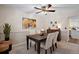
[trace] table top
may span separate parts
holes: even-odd
[[[39,40],[39,41],[45,39],[46,39],[48,34],[46,32],[44,35],[38,34],[30,35],[26,36],[32,39]]]

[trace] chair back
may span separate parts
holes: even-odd
[[[57,32],[59,31],[55,32],[55,36],[53,40],[53,44],[55,44],[57,41],[57,39],[59,32]]]
[[[52,45],[52,40],[54,39],[55,35],[55,33],[49,33],[46,40],[45,47],[47,49],[51,47]]]

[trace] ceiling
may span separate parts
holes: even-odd
[[[35,6],[33,7],[37,6],[48,5],[46,4],[2,4],[0,5],[5,5],[11,7],[9,6],[14,7],[21,8],[24,7],[22,8],[27,7]],[[52,4],[54,8],[55,7],[71,7],[69,8],[74,7],[79,7],[79,4]]]
[[[44,4],[1,4],[0,6],[4,6],[8,7],[15,8],[27,13],[31,13],[35,11],[37,11],[37,10],[33,8],[35,7],[41,7],[42,5],[46,5]],[[60,8],[73,9],[79,9],[79,4],[55,4],[53,5],[52,3],[53,7],[51,8]]]

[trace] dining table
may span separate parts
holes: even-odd
[[[29,40],[30,40],[34,41],[37,47],[37,50],[36,50],[39,55],[40,53],[40,46],[42,42],[45,42],[48,34],[46,33],[42,34],[38,34],[28,35],[26,36],[27,48],[28,51],[29,47]]]

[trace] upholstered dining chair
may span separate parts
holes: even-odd
[[[58,48],[57,47],[57,39],[59,32],[57,30],[55,33],[54,40],[53,38],[52,43],[53,50],[54,52],[54,47]]]
[[[42,47],[45,51],[45,54],[47,54],[47,49],[51,48],[50,49],[51,54],[52,52],[52,41],[55,37],[56,33],[55,32],[53,33],[49,33],[47,36],[47,38],[45,43],[41,43],[41,49]]]

